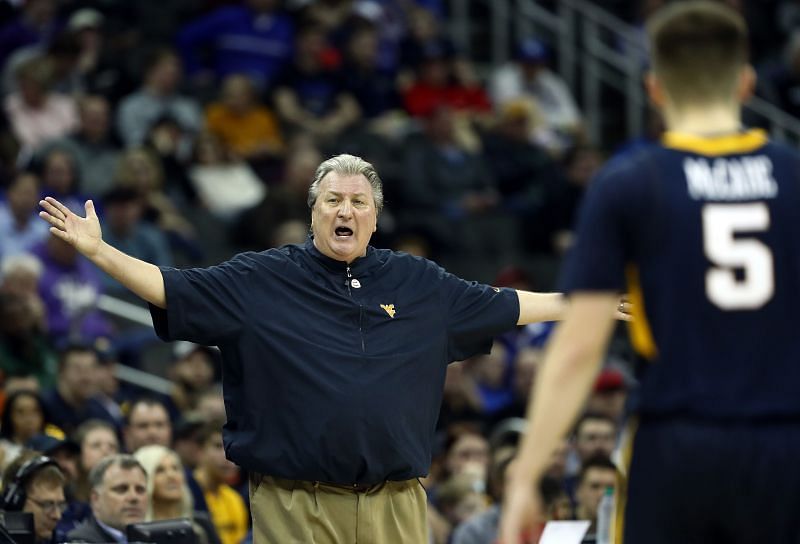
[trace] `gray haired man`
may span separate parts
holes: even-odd
[[[125,530],[127,525],[144,521],[147,508],[147,476],[143,467],[131,454],[117,454],[103,459],[90,471],[89,478],[91,488],[90,503],[92,515],[68,534],[69,542],[105,543],[112,542],[127,544]]]
[[[227,421],[223,431],[227,457],[248,471],[255,542],[264,543],[417,543],[427,541],[426,496],[417,478],[427,474],[447,363],[490,350],[493,336],[520,324],[560,319],[564,308],[562,296],[494,288],[456,278],[431,261],[368,246],[383,204],[382,182],[371,164],[353,155],[338,155],[320,164],[310,185],[311,235],[306,243],[239,255],[220,265],[204,269],[159,268],[122,253],[104,243],[92,202],[86,202],[86,218],[79,217],[51,197],[40,203],[53,234],[70,243],[109,274],[150,303],[155,329],[161,338],[216,345],[221,349]]]

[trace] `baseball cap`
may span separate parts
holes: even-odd
[[[594,386],[594,391],[599,393],[623,390],[627,388],[625,377],[620,370],[613,368],[606,368],[601,371],[596,380]]]
[[[47,434],[37,434],[28,440],[26,447],[32,450],[40,452],[46,455],[50,455],[58,450],[65,450],[71,453],[80,454],[80,448],[78,444],[71,440],[58,438]]]

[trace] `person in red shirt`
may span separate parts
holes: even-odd
[[[448,106],[457,111],[464,111],[472,113],[486,113],[491,111],[491,104],[487,93],[474,76],[471,66],[466,61],[450,57],[444,49],[433,44],[423,51],[423,60],[419,66],[416,80],[403,92],[403,103],[406,110],[414,117],[428,117],[439,107]]]

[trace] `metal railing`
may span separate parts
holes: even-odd
[[[143,307],[106,295],[100,295],[97,306],[100,310],[112,315],[143,326],[152,327],[152,323],[149,310]],[[118,364],[114,367],[117,379],[160,394],[169,394],[172,388],[172,382],[162,377],[126,365]]]
[[[524,37],[540,36],[554,51],[559,73],[576,95],[580,96],[586,120],[589,140],[596,145],[601,144],[603,127],[620,123],[620,113],[624,114],[624,132],[627,139],[643,136],[647,102],[642,83],[646,59],[644,39],[641,31],[587,0],[557,0],[554,12],[534,0],[450,0],[450,31],[459,48],[473,59],[473,38],[481,32],[488,32],[489,55],[476,61],[498,66],[511,58],[512,46]],[[753,97],[745,106],[745,114],[767,128],[775,139],[800,142],[800,121],[760,97]],[[624,99],[623,112],[606,107],[604,90],[611,90]],[[471,13],[477,10],[488,11],[489,21],[476,20]]]
[[[99,296],[97,307],[101,310],[134,323],[146,326],[152,326],[149,309],[104,294]]]

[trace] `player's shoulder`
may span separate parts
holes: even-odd
[[[614,191],[631,191],[643,186],[652,173],[657,171],[659,162],[665,160],[665,149],[656,143],[639,144],[634,148],[613,154],[595,176],[592,185],[597,190],[605,192]]]
[[[778,160],[785,161],[790,164],[800,164],[800,149],[789,145],[785,143],[773,140],[769,140],[764,146],[761,151],[772,158]]]

